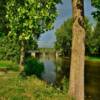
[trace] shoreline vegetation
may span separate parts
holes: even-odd
[[[95,62],[100,63],[100,57],[90,56],[85,56],[85,60],[86,64],[88,62],[94,62],[97,63]],[[62,57],[62,58],[67,60],[68,62],[70,59],[70,57]]]
[[[42,81],[42,80],[38,78],[34,75],[26,77],[22,77],[19,75],[18,68],[18,64],[11,61],[6,61],[2,60],[1,62],[0,60],[0,100],[5,100],[3,99],[10,100],[8,99],[13,100],[45,100],[43,99],[48,100],[73,100],[72,98],[67,95],[69,94],[65,94],[67,93],[65,92],[69,90],[60,90],[60,88],[59,87],[55,87],[51,84],[47,84],[47,82],[46,81]],[[86,56],[85,59],[86,64],[96,65],[100,64],[100,57],[92,57]],[[68,56],[67,58],[63,58],[69,60]],[[2,70],[3,69],[5,70]],[[7,70],[9,71],[6,71]],[[31,83],[33,84],[30,84]]]
[[[18,68],[16,70],[16,66],[18,66],[18,64],[11,61],[4,60],[0,61],[0,100],[62,100],[60,99],[67,100],[73,100],[68,96],[67,92],[68,90],[69,89],[65,87],[68,87],[68,80],[66,83],[64,79],[64,82],[63,87],[64,87],[62,91],[59,86],[54,86],[53,84],[49,84],[45,81],[44,81],[40,78],[37,76],[38,71],[40,72],[40,68],[37,70],[39,71],[36,70],[37,73],[32,74],[34,75],[28,76],[24,76],[24,77],[19,73]],[[38,65],[39,62],[38,62],[34,60],[35,61],[31,61],[30,64],[36,65],[35,67],[39,67],[40,66],[41,68],[40,63],[39,66]],[[29,66],[28,64],[27,66]],[[31,66],[32,68],[32,65]],[[29,69],[28,70],[29,72]]]
[[[18,71],[18,64],[15,62],[14,62],[7,60],[1,60],[0,63],[0,68],[7,68],[9,70]],[[87,56],[86,55],[85,60],[86,63],[90,62],[93,63],[91,62],[96,63],[100,63],[100,57],[97,57],[93,56],[95,57],[91,56]],[[67,59],[68,62],[70,59],[69,57],[62,57],[63,59]]]
[[[28,78],[23,78],[19,76],[18,72],[10,72],[12,73],[8,73],[6,74],[0,75],[0,100],[72,100],[66,93],[66,92],[61,90],[58,88],[53,87],[53,86],[46,83],[46,82],[39,79],[35,76],[27,77]]]
[[[85,60],[87,61],[91,61],[100,62],[100,57],[95,57],[91,56],[93,57],[89,56],[88,57],[87,55]]]

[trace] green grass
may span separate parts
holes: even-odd
[[[0,68],[7,68],[9,70],[18,71],[18,64],[14,62],[5,60],[1,60],[0,63]]]
[[[20,76],[19,76],[18,72],[12,72],[14,73],[9,73],[2,75],[0,75],[0,100],[71,100],[71,99],[67,94],[67,92],[62,91],[59,89],[52,87],[54,86],[49,85],[45,82],[38,79],[37,77],[33,76],[27,78],[23,78]]]
[[[86,61],[93,61],[100,62],[100,57],[94,57],[86,56]]]

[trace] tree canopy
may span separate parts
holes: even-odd
[[[92,4],[92,6],[96,8],[95,12],[94,10],[93,13],[92,13],[94,17],[95,18],[99,21],[100,21],[100,0],[91,0]]]
[[[39,37],[40,34],[44,32],[53,28],[53,24],[55,20],[57,15],[56,8],[56,3],[58,3],[61,1],[59,0],[20,0],[22,1],[18,0],[9,0],[7,3],[7,14],[6,16],[9,22],[10,31],[9,34],[13,34],[19,37],[19,40],[26,40],[30,38],[31,36],[33,37],[37,37],[35,38]]]
[[[5,32],[7,35],[8,31],[7,24],[7,20],[5,16],[6,16],[6,6],[7,0],[0,0],[0,36],[4,35]]]
[[[66,56],[70,55],[72,42],[72,22],[73,24],[72,18],[70,18],[64,22],[61,26],[61,27],[57,29],[55,33],[56,37],[56,41],[55,46],[56,50],[58,50],[62,52],[63,54],[61,55],[68,55]],[[94,53],[98,52],[98,45],[99,37],[95,34],[99,34],[99,31],[98,29],[100,28],[97,29],[98,25],[96,26],[96,30],[95,28],[93,29],[92,23],[91,25],[89,21],[86,17],[85,19],[85,23],[86,35],[85,47],[86,45],[86,55],[90,55]],[[96,31],[97,31],[98,31],[97,33]]]
[[[69,19],[62,24],[60,28],[57,29],[55,33],[56,37],[55,47],[57,51],[58,50],[62,53],[63,57],[65,55],[69,55],[70,54],[69,50],[71,49],[71,45],[72,35],[72,19],[71,18]]]
[[[56,18],[57,14],[56,4],[61,2],[61,0],[9,0],[6,7],[7,11],[6,17],[8,21],[8,26],[10,30],[8,35],[11,37],[17,37],[17,38],[20,43],[21,47],[20,62],[20,66],[22,66],[24,64],[25,54],[27,47],[26,43],[28,43],[26,42],[31,40],[29,39],[33,39],[34,41],[38,41],[37,40],[40,35],[40,34],[52,29],[53,28],[53,24]]]

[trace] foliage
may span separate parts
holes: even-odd
[[[7,1],[8,0],[0,0],[0,36],[8,33],[7,22],[7,20],[5,16],[6,16],[6,6],[5,8]]]
[[[92,6],[96,8],[96,10],[92,12],[93,17],[97,20],[100,21],[100,0],[91,0],[92,2]]]
[[[87,39],[87,46],[86,44],[88,51],[89,49],[90,55],[96,55],[97,56],[98,55],[99,57],[100,45],[100,30],[99,25],[100,27],[100,22],[97,22],[96,27],[95,27],[93,32],[90,32],[93,34],[89,34],[88,39],[87,37],[88,41]]]
[[[31,38],[32,39],[37,42],[36,40],[37,40],[40,35],[40,34],[44,32],[52,29],[53,28],[53,24],[55,20],[57,15],[56,4],[62,1],[60,0],[20,0],[22,1],[18,0],[9,0],[7,3],[7,7],[6,5],[7,11],[6,18],[7,18],[9,23],[8,25],[10,29],[9,34],[7,35],[12,36],[13,36],[13,38],[17,37],[18,41],[19,41],[21,46],[20,59],[20,68],[24,66],[23,65],[25,58],[25,51],[27,51],[27,44],[25,47],[25,42],[26,44],[28,40],[29,42]]]
[[[98,53],[100,49],[100,21],[97,22],[94,32],[95,32],[94,40],[95,39],[97,41],[96,44],[98,47]]]
[[[18,62],[19,60],[19,51],[20,47],[16,39],[10,38],[6,36],[2,37],[0,39],[0,60],[11,60],[15,62]]]
[[[57,30],[55,34],[56,34],[56,38],[57,40],[55,44],[55,47],[58,51],[59,50],[63,53],[64,53],[65,56],[67,52],[67,56],[70,55],[71,46],[72,34],[72,19],[71,18],[69,19],[68,20],[63,23],[65,24],[61,24],[63,25],[58,29]],[[85,22],[86,36],[85,44],[86,50],[86,55],[90,55],[98,51],[98,45],[97,45],[99,42],[99,38],[98,35],[95,39],[95,37],[97,33],[96,31],[95,33],[91,24],[90,24],[88,19],[86,18],[85,17]]]
[[[32,50],[36,50],[38,47],[37,41],[32,38],[30,38],[30,39],[26,41],[25,46],[27,51]]]
[[[18,76],[18,73],[8,73],[8,74],[1,76],[0,77],[0,99],[2,100],[2,98],[8,100],[6,99],[13,100],[71,100],[69,96],[68,97],[67,93],[58,89],[53,87],[54,86],[49,85],[33,76],[26,78],[28,79],[23,79]]]
[[[61,51],[63,54],[64,55],[68,55],[68,53],[71,47],[71,43],[72,37],[71,39],[72,35],[71,37],[72,33],[71,35],[72,31],[72,19],[71,18],[69,19],[62,24],[64,25],[60,25],[62,26],[58,29],[57,28],[55,35],[56,33],[56,40],[55,47],[56,49]],[[69,53],[69,55],[70,55],[70,54]]]
[[[2,60],[0,62],[0,68],[6,68],[7,70],[18,71],[18,64],[14,62],[5,60],[6,61]]]
[[[30,57],[31,57],[31,51],[37,50],[38,46],[37,42],[35,41],[37,40],[33,40],[31,37],[29,40],[25,41],[25,58]],[[21,49],[21,44],[20,47]]]
[[[24,70],[26,75],[33,75],[34,74],[38,76],[39,78],[41,75],[41,74],[44,70],[44,68],[43,63],[41,63],[37,60],[31,57],[32,58],[27,58],[25,62],[25,66]]]
[[[0,38],[0,60],[11,60],[18,63],[19,61],[20,52],[20,48],[21,48],[18,41],[17,40],[17,39],[11,37],[5,36],[4,36]],[[37,45],[36,41],[35,41],[32,39],[31,39],[26,42],[27,47],[26,45],[27,49],[25,57],[26,55],[27,57],[30,55],[27,54],[29,50],[33,50],[37,49]]]
[[[95,42],[94,37],[95,35],[94,28],[90,23],[88,19],[86,17],[85,21],[85,25],[86,33],[85,43],[85,47],[86,55],[90,55],[94,53],[96,50],[96,40]]]
[[[58,3],[61,1],[59,0],[30,0],[9,0],[7,3],[7,14],[6,16],[9,22],[10,31],[9,34],[12,34],[19,37],[17,38],[20,40],[27,40],[31,38],[29,37],[33,37],[35,38],[39,37],[40,34],[44,32],[53,28],[53,27],[52,23],[53,24],[55,20],[57,15],[56,8],[56,3]]]

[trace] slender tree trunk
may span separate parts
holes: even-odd
[[[25,53],[25,45],[24,41],[21,41],[21,45],[20,56],[20,63],[19,68],[20,66],[20,71],[21,73],[24,69],[24,65]]]
[[[75,97],[76,100],[84,100],[84,66],[85,50],[85,45],[84,47],[85,41],[85,36],[84,21],[84,5],[83,1],[85,0],[72,0],[73,16],[73,25],[72,32],[73,30],[72,43],[72,49],[71,60],[70,75],[69,93],[71,96]]]

